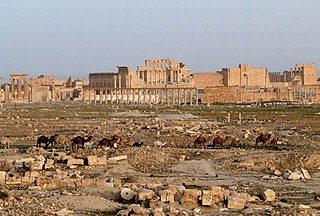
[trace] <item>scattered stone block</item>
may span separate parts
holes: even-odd
[[[88,165],[90,166],[93,165],[93,166],[96,165],[105,165],[107,162],[106,157],[104,156],[99,157],[94,155],[90,156],[87,156]]]
[[[173,193],[169,190],[161,190],[158,192],[159,198],[160,196],[160,201],[167,203],[173,203],[175,202],[174,197],[174,193]]]
[[[0,171],[0,182],[4,182],[6,180],[6,176],[8,174],[4,171]]]
[[[122,156],[111,157],[113,158],[108,158],[107,163],[112,163],[110,164],[114,163],[117,163],[118,161],[125,160],[127,159],[127,155],[120,155]]]
[[[185,189],[183,192],[183,194],[181,202],[185,204],[191,203],[192,204],[197,204],[199,200],[199,198],[202,194],[203,193],[199,190],[195,189]]]
[[[274,175],[279,177],[282,176],[282,172],[276,169],[271,173]]]
[[[149,211],[146,209],[142,207],[138,204],[131,204],[129,207],[129,212],[132,212],[132,210],[135,214],[143,216],[147,216],[149,215]]]
[[[308,171],[303,168],[301,168],[302,173],[305,179],[310,179],[311,178],[308,172]]]
[[[264,200],[267,201],[271,201],[275,200],[276,195],[274,191],[270,189],[261,189],[259,192],[260,197]]]
[[[137,190],[136,199],[137,202],[142,201],[149,199],[153,199],[152,198],[154,194],[154,191],[147,189],[144,188],[140,189],[138,192]]]
[[[84,159],[79,159],[71,158],[67,160],[67,164],[68,166],[73,165],[84,165]]]
[[[230,194],[227,198],[227,208],[230,209],[235,209],[239,210],[244,209],[245,201],[243,198],[236,193],[234,193]]]
[[[46,163],[44,168],[47,169],[52,169],[54,166],[54,160],[52,159],[47,159]]]

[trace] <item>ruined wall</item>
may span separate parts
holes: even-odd
[[[51,101],[51,95],[50,86],[32,86],[31,89],[31,101],[34,102],[47,102]]]
[[[129,88],[140,88],[144,86],[144,81],[138,77],[137,73],[131,70],[130,68],[126,67],[118,67],[118,73],[121,77],[121,79],[122,87]]]
[[[317,71],[315,65],[316,64],[296,64],[296,68],[303,70],[302,71],[302,84],[305,85],[316,85],[317,83]]]
[[[209,86],[223,86],[223,75],[220,73],[216,73],[210,72],[208,73],[194,73],[192,76],[192,84],[197,88],[205,88]]]
[[[240,100],[239,97],[240,97],[239,92],[239,88],[235,87],[207,87],[206,89],[205,87],[205,92],[201,100],[202,103],[236,103]]]
[[[225,86],[250,86],[269,87],[270,85],[270,81],[269,76],[267,70],[267,68],[252,68],[247,64],[240,64],[238,68],[223,68],[221,73],[223,74],[223,82]]]
[[[308,86],[301,86],[281,87],[269,88],[265,89],[255,88],[250,89],[235,87],[209,87],[205,89],[204,95],[202,98],[202,103],[227,103],[250,102],[277,101],[290,101],[320,103],[320,86],[316,85],[310,85]]]
[[[116,84],[116,86],[118,86],[117,73],[90,73],[89,76],[89,86],[92,87],[103,87],[114,88]]]

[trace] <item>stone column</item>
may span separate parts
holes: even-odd
[[[138,104],[140,104],[140,98],[141,100],[140,95],[140,89],[138,89]]]
[[[18,93],[17,97],[20,98],[22,97],[22,89],[21,84],[21,80],[20,76],[17,80],[17,93]]]
[[[13,77],[11,80],[11,97],[12,99],[15,98],[15,80]]]
[[[110,103],[113,104],[113,89],[110,89]]]
[[[120,99],[121,97],[120,101],[122,105],[124,101],[123,95],[123,91],[124,90],[120,89]]]
[[[91,90],[89,89],[87,90],[88,94],[89,103],[91,103]]]
[[[146,72],[142,71],[141,76],[142,81],[143,79],[143,84],[145,82],[144,77],[144,73]]]
[[[158,92],[157,91],[159,90],[155,89],[155,104],[158,104]]]
[[[115,89],[116,99],[116,104],[118,104],[118,89]]]
[[[118,88],[121,88],[122,84],[121,77],[121,75],[118,75],[119,84]]]
[[[143,89],[143,102],[145,105],[146,101],[146,89]]]
[[[179,107],[181,103],[180,96],[180,89],[179,88],[177,89],[178,93],[178,105]]]
[[[24,78],[24,98],[26,98],[29,102],[28,91],[28,87],[29,89],[28,83],[28,79],[26,78]]]
[[[185,88],[184,90],[184,105],[188,104],[187,103],[187,92]]]
[[[167,107],[169,104],[168,92],[168,88],[166,88],[166,101]]]
[[[151,89],[149,89],[149,104],[153,103],[152,102],[152,97],[151,92],[152,94]]]
[[[196,93],[196,106],[198,106],[198,102],[199,98],[198,93],[198,89],[195,89]]]
[[[99,92],[100,100],[99,98],[99,103],[102,104],[103,96],[103,89],[100,89]]]
[[[193,99],[192,95],[193,97],[192,93],[192,89],[190,89],[190,107],[193,103],[192,102],[192,97]]]
[[[163,91],[165,90],[161,89],[161,105],[165,104],[164,103]]]
[[[175,105],[175,90],[173,87],[171,92],[172,94],[172,104]]]
[[[95,89],[93,90],[94,94],[94,102],[96,105],[97,101],[96,99],[98,98],[96,98],[97,94],[96,96],[97,91],[96,93],[97,90]]]
[[[9,87],[8,83],[5,83],[5,103],[8,103],[9,101]]]

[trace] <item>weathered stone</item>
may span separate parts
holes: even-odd
[[[54,160],[52,159],[47,159],[46,164],[45,162],[45,167],[43,168],[48,169],[52,169],[54,166]]]
[[[273,201],[275,199],[276,195],[274,191],[270,189],[261,189],[259,192],[259,194],[263,200],[268,201]]]
[[[42,170],[44,165],[44,162],[46,161],[42,161],[37,160],[33,161],[30,165],[30,170],[33,171]]]
[[[84,160],[83,159],[79,159],[71,158],[67,160],[67,164],[68,166],[71,165],[84,165]]]
[[[291,173],[287,179],[290,180],[297,180],[304,179],[304,176],[302,174],[297,172],[292,172],[294,173]]]
[[[152,199],[153,195],[154,195],[154,191],[147,189],[144,188],[140,189],[138,192],[137,190],[136,201],[143,201],[147,199]]]
[[[163,212],[163,208],[159,207],[160,208],[155,208],[153,212],[153,215],[156,216],[165,216],[167,215]]]
[[[282,172],[276,169],[271,173],[274,175],[279,177],[282,176]]]
[[[203,193],[199,190],[195,189],[185,189],[183,192],[183,196],[181,202],[186,204],[188,203],[197,204],[199,200],[199,198],[202,194]]]
[[[124,188],[122,189],[120,194],[123,199],[128,201],[133,199],[134,195],[135,195],[133,191],[131,189],[127,188]]]
[[[204,206],[211,206],[213,203],[213,199],[211,194],[209,193],[205,193],[203,190],[203,195],[201,197],[201,204]]]
[[[89,167],[91,165],[95,166],[93,165],[105,165],[107,162],[106,157],[104,156],[99,157],[94,155],[90,155],[92,156],[87,156],[88,163]]]
[[[284,179],[288,179],[291,174],[291,173],[288,172],[284,172],[282,175],[282,176]]]
[[[66,209],[68,208],[64,208],[56,212],[54,212],[55,215],[60,216],[66,216],[74,214],[73,213],[73,211]]]
[[[21,158],[16,160],[15,163],[29,163],[29,164],[33,162],[35,159],[35,158],[30,157],[28,158]]]
[[[0,171],[0,182],[4,182],[6,180],[6,176],[8,174],[4,171]]]
[[[308,171],[303,168],[301,168],[302,173],[305,179],[310,179],[311,178],[308,172]]]
[[[127,155],[120,155],[122,156],[111,157],[113,158],[108,158],[107,162],[105,163],[112,163],[110,164],[115,163],[116,163],[121,160],[126,160],[127,159]]]
[[[146,209],[137,204],[131,204],[129,207],[129,212],[132,212],[132,210],[135,214],[143,216],[147,216],[149,215],[149,211]]]
[[[159,198],[160,196],[160,201],[165,202],[174,203],[174,193],[171,192],[173,191],[167,190],[161,190],[158,192]]]
[[[234,193],[230,194],[227,198],[227,208],[230,209],[244,209],[245,201],[240,195],[236,193]]]

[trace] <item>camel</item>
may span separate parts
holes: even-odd
[[[100,140],[97,147],[107,147],[112,148],[113,146],[113,144],[110,139],[106,138],[104,138]]]
[[[270,140],[271,136],[271,134],[265,135],[262,133],[256,138],[255,148],[257,148],[258,143],[262,142],[263,143],[261,144],[266,146],[266,141]]]
[[[37,140],[37,145],[35,146],[40,147],[41,147],[41,143],[44,143],[45,145],[45,149],[47,149],[50,143],[50,139],[48,137],[44,136],[40,136]]]
[[[94,138],[91,136],[90,135],[87,139],[81,136],[78,136],[76,137],[71,140],[72,142],[71,147],[73,151],[76,147],[77,148],[78,145],[81,145],[83,149],[85,144],[85,143],[89,142]]]
[[[66,150],[66,146],[69,146],[70,140],[69,138],[63,135],[56,134],[50,137],[50,141],[52,145],[52,147],[53,147],[58,144],[58,145],[62,145],[64,146],[64,150]]]
[[[200,135],[200,136],[195,139],[193,144],[193,148],[198,145],[202,145],[206,148],[204,149],[207,149],[207,145],[205,144],[207,140],[206,139],[206,138]]]
[[[223,147],[226,142],[229,138],[230,137],[225,136],[227,137],[223,138],[218,135],[218,136],[214,138],[212,143],[213,147],[214,148],[217,144],[222,146]]]
[[[240,140],[237,138],[233,138],[231,142],[231,147],[237,148],[240,143]]]
[[[18,138],[9,138],[7,135],[6,137],[2,137],[0,140],[0,144],[3,145],[5,145],[5,148],[8,149],[9,149],[9,145],[13,144],[14,142],[18,140]]]

